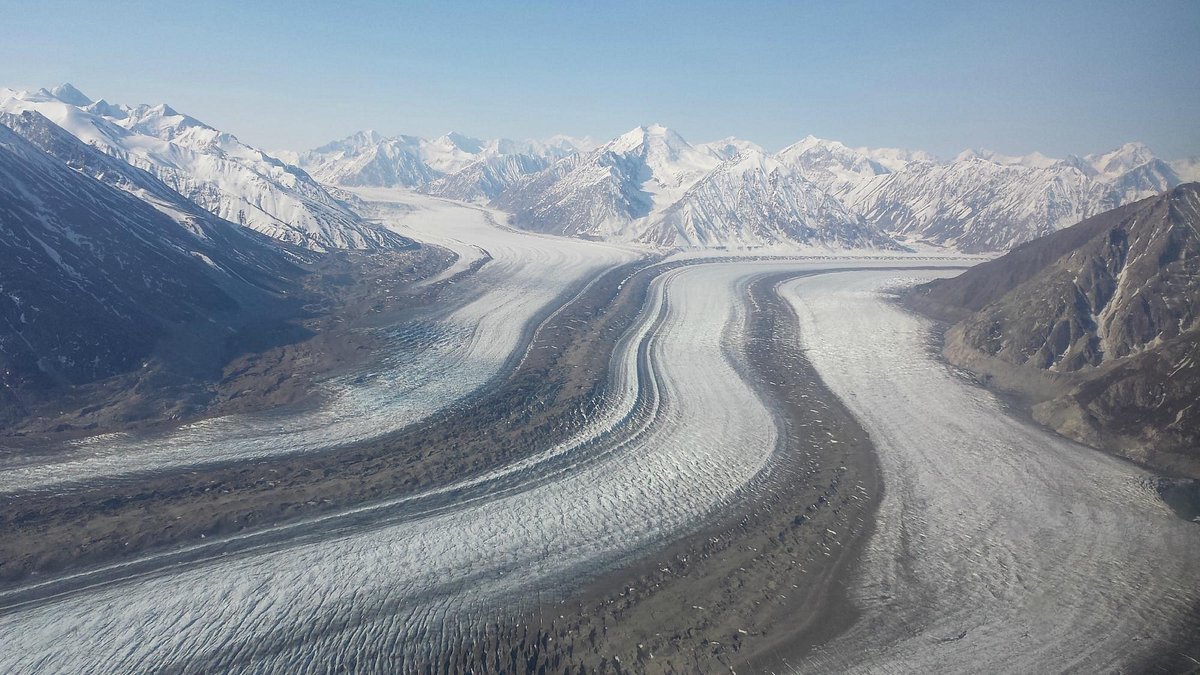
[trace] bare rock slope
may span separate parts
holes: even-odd
[[[945,354],[953,362],[1028,397],[1035,417],[1067,436],[1155,466],[1200,476],[1200,184],[1190,182],[1157,196],[1115,209],[1014,249],[1010,254],[976,267],[958,277],[919,286],[908,302],[927,313],[957,322],[946,334]]]

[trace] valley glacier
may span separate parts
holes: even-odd
[[[1200,551],[1197,529],[1173,517],[1144,483],[1142,470],[1055,438],[1007,415],[987,392],[960,380],[929,354],[927,325],[886,303],[879,289],[951,273],[887,269],[911,261],[727,261],[676,266],[659,274],[633,328],[623,337],[611,363],[609,397],[589,423],[549,450],[464,482],[286,527],[296,534],[290,543],[271,542],[229,550],[214,542],[211,554],[148,571],[109,569],[94,584],[36,604],[10,606],[0,617],[0,664],[6,672],[82,671],[141,672],[152,669],[317,672],[332,667],[389,670],[454,652],[493,622],[520,613],[523,603],[568,592],[573,585],[686,533],[737,493],[765,489],[759,476],[779,458],[776,422],[743,375],[745,285],[766,275],[805,274],[779,287],[799,315],[803,348],[825,380],[862,420],[880,452],[888,488],[852,596],[863,615],[848,633],[814,652],[799,670],[912,668],[955,673],[985,660],[1019,670],[1048,665],[1084,669],[1135,658],[1153,649],[1156,626],[1175,625],[1195,600],[1200,581],[1191,562]],[[994,660],[1000,645],[1022,644],[1002,662]]]
[[[480,208],[402,191],[384,191],[364,194],[386,200],[379,203],[381,218],[393,232],[448,248],[460,255],[457,264],[443,273],[453,275],[484,255],[491,257],[449,312],[388,328],[399,348],[367,370],[323,383],[331,401],[317,411],[236,415],[200,421],[163,435],[141,438],[112,434],[76,442],[52,461],[27,462],[17,456],[0,466],[0,492],[51,487],[56,484],[219,462],[315,451],[383,435],[446,409],[494,379],[514,357],[531,327],[599,272],[641,255],[631,248],[520,232],[495,225],[496,214]]]
[[[858,625],[798,665],[797,672],[965,672],[981,667],[999,672],[1130,670],[1175,640],[1171,627],[1186,626],[1200,594],[1200,529],[1171,513],[1147,481],[1147,471],[1055,435],[1012,416],[991,393],[963,379],[932,355],[930,325],[888,303],[885,289],[937,277],[938,273],[856,272],[817,276],[786,282],[781,289],[800,319],[803,347],[824,380],[862,422],[881,457],[886,489],[863,565],[853,583],[853,596],[863,613]]]

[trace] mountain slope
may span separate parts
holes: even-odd
[[[783,244],[797,244],[835,248],[875,248],[902,249],[891,238],[850,211],[839,201],[780,162],[757,151],[747,150],[705,175],[659,217],[655,217],[639,237],[639,241],[670,247],[769,246]]]
[[[307,152],[300,155],[299,164],[311,171],[314,177],[324,183],[352,187],[412,187],[422,185],[442,175],[426,163],[421,154],[421,139],[408,136],[385,138],[373,131],[364,131]]]
[[[37,111],[79,139],[156,177],[175,191],[214,214],[286,242],[314,250],[392,248],[408,246],[411,242],[362,220],[305,173],[204,124],[165,106],[115,106],[101,101],[82,106],[65,101],[44,90],[33,92],[0,91],[0,110],[15,113]],[[72,87],[66,96],[77,104],[88,100]]]
[[[364,131],[298,155],[299,164],[311,171],[316,178],[326,184],[354,187],[407,187],[421,189],[440,196],[467,200],[491,198],[523,176],[542,170],[552,162],[577,151],[581,142],[559,136],[544,142],[519,142],[503,139],[484,141],[453,132],[431,140],[405,135],[388,138],[373,131]]]
[[[561,160],[542,172],[519,182],[496,199],[494,205],[513,213],[517,224],[530,230],[558,234],[610,238],[636,238],[634,222],[671,207],[697,181],[722,162],[713,151],[693,147],[673,131],[659,125],[637,128],[584,155],[576,155]]]
[[[6,126],[0,125],[0,327],[0,365],[7,390],[61,383],[83,383],[137,368],[165,335],[190,325],[220,341],[238,313],[286,302],[275,290],[285,290],[300,271],[286,260],[286,254],[257,242],[263,250],[252,256],[227,252],[225,244],[241,236],[236,226],[213,219],[197,232],[129,193],[95,179],[50,156]],[[79,144],[59,151],[96,167],[102,162],[87,156],[91,149]],[[268,268],[255,265],[272,255],[278,256]],[[35,127],[38,120],[30,115],[21,118]],[[48,143],[66,145],[65,138],[51,138]]]
[[[456,172],[437,179],[424,186],[423,191],[433,195],[466,201],[480,200],[487,201],[493,199],[529,175],[537,173],[548,167],[549,161],[543,157],[531,154],[519,153],[515,154],[496,154],[480,157]]]
[[[1061,164],[1046,168],[1034,168],[971,157],[946,164],[915,162],[900,170],[867,180],[845,191],[843,198],[849,206],[886,231],[895,235],[953,247],[965,252],[1001,251],[1062,228],[1107,207],[1114,206],[1085,174],[1072,166]]]
[[[188,200],[149,174],[83,143],[39,113],[29,111],[16,115],[0,112],[0,122],[44,152],[77,171],[140,199],[174,220],[178,226],[195,237],[195,246],[226,273],[267,289],[275,289],[298,271],[294,263],[304,261],[307,257],[302,249],[289,249],[250,229],[240,227],[221,219]]]
[[[962,319],[946,334],[946,354],[952,360],[1032,397],[1035,417],[1067,435],[1150,463],[1195,473],[1200,471],[1200,334],[1200,184],[1189,183],[1158,196],[1115,209],[1018,248],[1007,255],[973,268],[959,277],[921,287],[909,301],[916,307],[946,316],[953,313]]]

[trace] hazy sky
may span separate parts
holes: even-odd
[[[696,142],[734,135],[777,149],[810,133],[856,145],[916,147],[946,156],[970,146],[1014,154],[1038,150],[1054,155],[1105,150],[1129,140],[1142,140],[1167,159],[1200,153],[1200,0],[1050,2],[856,2],[852,1],[579,3],[351,2],[19,2],[1,0],[0,85],[27,88],[70,81],[92,97],[127,103],[164,102],[267,149],[305,149],[364,128],[426,136],[457,130],[474,136],[541,137],[559,133],[607,139],[642,123],[661,122]]]

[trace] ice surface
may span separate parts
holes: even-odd
[[[0,618],[0,671],[13,673],[211,669],[304,673],[337,668],[394,670],[402,660],[439,654],[492,619],[512,616],[524,604],[577,587],[580,579],[681,534],[742,490],[757,490],[756,478],[776,452],[777,432],[770,414],[739,374],[746,284],[761,274],[907,264],[889,260],[769,261],[700,264],[667,271],[653,281],[647,303],[614,354],[607,398],[587,425],[549,450],[467,482],[356,511],[377,517],[368,527],[346,528],[341,514],[298,526],[293,543],[245,548],[128,581],[111,582],[10,611]],[[875,533],[852,587],[862,620],[803,664],[805,672],[845,670],[920,672],[1092,670],[1129,663],[1161,648],[1172,627],[1197,599],[1200,531],[1170,514],[1143,481],[1144,471],[1056,437],[1007,415],[991,395],[952,374],[928,351],[928,325],[883,302],[877,289],[901,279],[928,279],[940,273],[883,270],[830,273],[789,282],[781,288],[799,314],[805,350],[828,384],[863,422],[880,454],[886,487]],[[432,203],[408,203],[408,214],[437,209]]]
[[[799,668],[801,672],[862,671],[897,672],[1090,672],[1131,667],[1147,655],[1161,653],[1170,634],[1200,597],[1200,527],[1174,517],[1143,480],[1147,474],[1131,465],[1060,438],[1005,413],[995,397],[955,375],[930,353],[929,324],[883,301],[879,289],[905,279],[927,280],[938,273],[856,272],[797,279],[781,287],[800,317],[803,347],[824,380],[864,425],[880,455],[886,489],[863,569],[853,592],[864,613],[858,624]]]
[[[375,529],[280,549],[217,557],[190,568],[173,568],[135,582],[102,586],[0,616],[0,670],[11,673],[104,669],[112,672],[205,667],[288,672],[324,671],[332,665],[395,664],[396,655],[438,654],[446,643],[544,591],[575,587],[580,575],[609,565],[623,555],[686,529],[752,481],[776,450],[776,431],[771,415],[738,373],[734,347],[744,344],[744,286],[752,276],[776,267],[717,264],[670,270],[653,281],[651,298],[613,362],[613,393],[594,423],[551,453],[496,473],[484,490],[460,492],[451,502],[416,496],[406,508],[380,507],[387,518]],[[336,523],[327,518],[320,528],[336,533]]]

